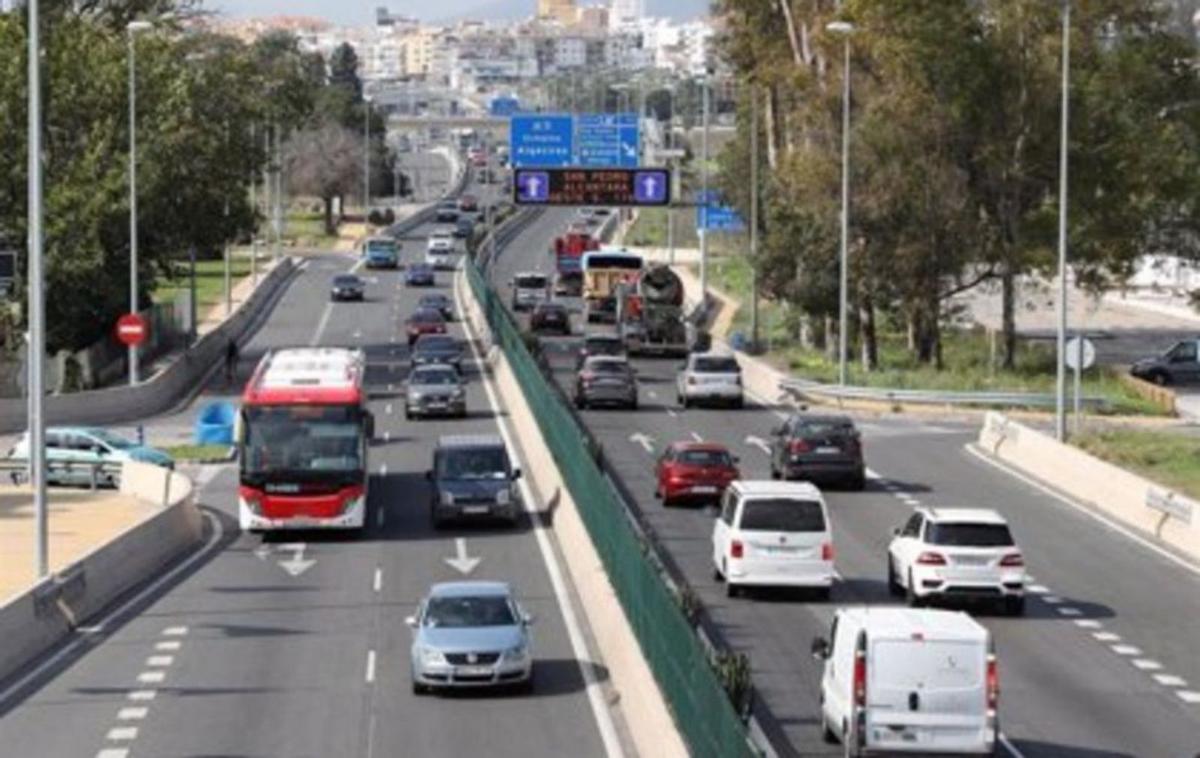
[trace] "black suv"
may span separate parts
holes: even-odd
[[[797,414],[771,432],[771,478],[799,479],[843,482],[853,490],[862,490],[865,485],[865,467],[860,433],[849,416],[834,415]]]

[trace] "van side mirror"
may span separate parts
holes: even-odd
[[[819,660],[827,660],[830,654],[829,643],[827,640],[821,637],[816,637],[812,640],[811,649],[812,658]]]
[[[536,617],[529,613],[522,613],[522,624],[526,626],[530,626],[536,621]]]
[[[514,468],[511,475],[511,479],[515,481],[521,479],[522,475],[522,472],[520,468]]]

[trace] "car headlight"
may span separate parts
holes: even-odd
[[[459,387],[454,390],[452,394],[455,399],[460,399],[464,397],[465,393],[463,388]]]
[[[423,647],[419,649],[419,657],[422,663],[429,665],[445,664],[446,660],[441,652],[435,649]]]
[[[496,493],[496,503],[499,505],[505,505],[509,504],[511,498],[508,489],[502,489]]]
[[[503,656],[505,660],[514,662],[523,660],[529,655],[528,647],[525,642],[504,651]]]
[[[449,506],[454,505],[455,500],[453,494],[449,492],[441,492],[441,504]]]

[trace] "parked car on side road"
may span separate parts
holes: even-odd
[[[1179,342],[1160,355],[1140,360],[1133,364],[1130,371],[1133,376],[1162,386],[1184,384],[1200,383],[1200,340],[1190,339]]]
[[[46,478],[49,484],[90,486],[94,480],[97,485],[115,486],[119,476],[103,464],[119,464],[126,461],[134,461],[156,465],[171,469],[175,468],[175,462],[168,454],[158,449],[142,444],[104,428],[88,426],[52,426],[45,429],[45,442],[47,466]],[[25,432],[8,453],[9,460],[29,461],[29,433]]]

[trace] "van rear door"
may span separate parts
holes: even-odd
[[[927,639],[920,633],[907,638],[872,637],[869,647],[866,728],[867,745],[879,749],[922,752],[979,752],[992,745],[988,730],[986,677],[987,646],[984,640]]]

